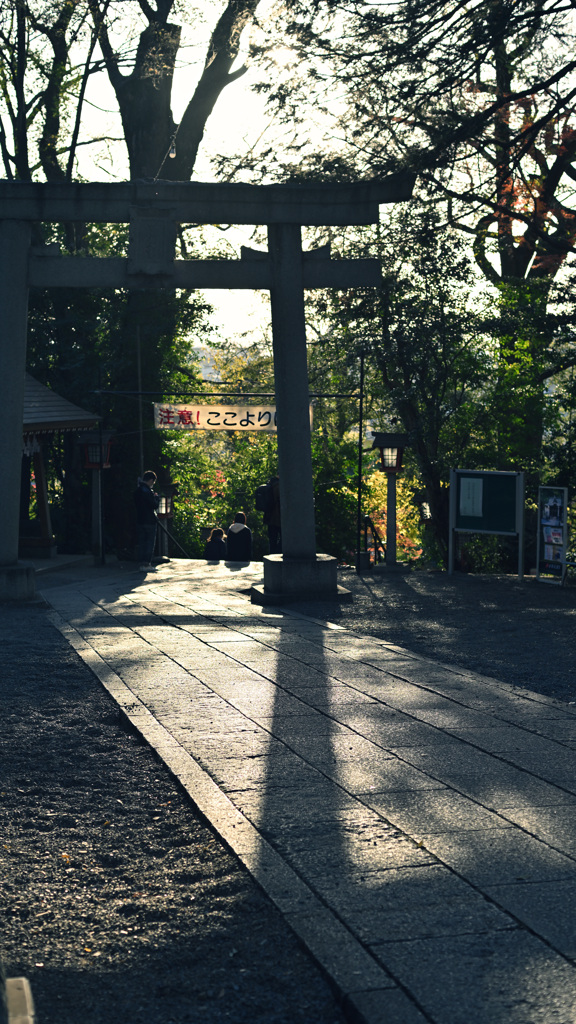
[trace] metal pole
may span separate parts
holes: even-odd
[[[361,351],[360,358],[360,389],[359,412],[358,462],[358,478],[357,501],[357,534],[356,557],[356,565],[357,571],[360,567],[361,529],[362,525],[361,521],[362,517],[361,497],[362,479],[362,456],[363,434],[364,364],[364,351]]]
[[[101,372],[99,368],[99,411],[100,417],[98,426],[99,436],[99,468],[97,472],[98,490],[97,489],[98,509],[98,552],[96,564],[105,565],[105,556],[103,534],[103,517],[102,494],[102,471],[104,462],[103,455],[103,437],[102,414]]]
[[[144,472],[144,455],[143,432],[143,419],[142,396],[142,377],[141,354],[141,347],[140,328],[138,325],[137,330],[137,365],[138,387],[139,427],[140,470],[140,477]]]
[[[182,546],[176,538],[171,534],[166,526],[158,519],[157,523],[161,531],[171,540],[180,549],[187,559],[191,560],[191,556],[189,554]]]
[[[457,475],[454,470],[450,470],[449,491],[449,526],[448,549],[448,574],[452,576],[454,569],[454,545],[455,537],[454,533],[455,529],[457,501]]]
[[[525,509],[524,488],[525,476],[524,472],[517,473],[516,486],[516,527],[518,534],[518,577],[523,580],[524,572],[524,522],[525,518],[524,507]]]
[[[396,473],[389,471],[387,482],[387,524],[386,565],[392,565],[396,564]]]
[[[102,529],[101,506],[101,469],[92,469],[92,541],[94,561],[94,565],[98,566],[102,564]]]

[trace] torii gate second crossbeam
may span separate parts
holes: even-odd
[[[328,246],[307,253],[302,250],[301,227],[377,224],[380,204],[410,199],[414,183],[413,175],[396,175],[379,182],[338,185],[309,183],[265,186],[171,182],[150,182],[57,184],[0,182],[0,347],[4,397],[0,407],[0,465],[4,494],[3,526],[0,535],[0,600],[33,597],[35,580],[29,568],[18,564],[19,495],[28,295],[28,287],[242,288],[270,290],[271,297],[283,554],[264,557],[264,587],[254,588],[252,600],[262,603],[285,600],[338,597],[335,558],[316,554],[304,300],[305,288],[376,286],[381,282],[378,260],[331,260]],[[37,249],[30,246],[32,222],[130,222],[128,259],[60,257],[51,246]],[[243,249],[241,260],[174,260],[176,235],[179,223],[268,225],[268,252]]]

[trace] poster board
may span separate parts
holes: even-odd
[[[453,573],[454,555],[454,533],[492,534],[518,537],[519,552],[518,563],[518,574],[521,579],[523,575],[524,510],[524,472],[466,470],[457,469],[450,472],[449,562],[448,571]]]
[[[567,521],[568,499],[568,489],[563,487],[541,486],[538,493],[538,527],[537,550],[537,578],[545,582],[563,584],[566,573],[568,538]]]

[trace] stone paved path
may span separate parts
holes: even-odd
[[[281,909],[291,926],[336,982],[351,1011],[370,1024],[573,1024],[576,1018],[576,708],[286,610],[254,607],[244,591],[260,576],[257,566],[238,570],[185,561],[171,563],[153,575],[112,572],[45,590],[53,619],[191,795],[196,804]]]

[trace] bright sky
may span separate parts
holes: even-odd
[[[250,89],[256,75],[249,71],[224,91],[209,121],[193,178],[202,181],[215,180],[210,160],[216,155],[246,152],[273,131],[270,119],[265,113],[263,100]],[[251,291],[205,291],[207,299],[215,308],[213,322],[224,337],[239,335],[246,331],[260,333],[263,325],[270,319],[266,297]],[[214,25],[210,23],[204,26],[196,24],[184,30],[180,64],[175,79],[173,93],[173,113],[177,123],[192,94],[205,58],[207,40]],[[80,147],[80,174],[89,180],[122,181],[129,177],[125,144],[121,141],[117,143]],[[87,97],[89,116],[86,121],[90,135],[110,135],[118,137],[122,134],[114,93],[103,73],[92,77]],[[251,229],[229,228],[224,237],[239,254],[240,245],[251,244]],[[280,65],[286,56],[279,52]],[[237,66],[243,62],[240,56]]]

